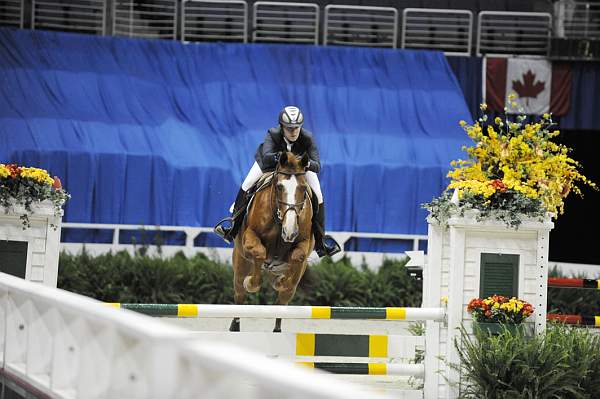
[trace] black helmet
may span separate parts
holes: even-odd
[[[291,128],[301,127],[304,121],[303,115],[299,108],[292,106],[287,106],[279,113],[279,122],[282,126],[286,127]]]

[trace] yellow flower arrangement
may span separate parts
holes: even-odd
[[[71,197],[62,187],[62,183],[58,177],[51,178],[46,170],[32,167],[21,167],[14,164],[0,164],[0,206],[3,207],[6,213],[15,205],[22,205],[27,212],[20,216],[23,223],[23,228],[30,227],[29,216],[32,212],[31,206],[35,203],[50,199],[54,207],[55,214],[58,215],[62,210],[62,205]]]
[[[471,299],[467,307],[468,313],[471,313],[475,321],[480,322],[519,324],[533,313],[533,306],[527,302],[514,297],[510,298],[499,295],[493,295],[484,299],[476,298]]]
[[[472,125],[463,121],[459,122],[474,144],[463,148],[468,155],[468,159],[454,161],[450,164],[453,168],[448,174],[450,183],[442,196],[425,205],[434,217],[442,223],[452,210],[478,209],[483,217],[494,217],[516,227],[521,223],[522,216],[537,217],[541,218],[549,214],[556,216],[564,213],[564,199],[572,192],[581,195],[580,185],[587,185],[597,190],[596,185],[585,177],[580,170],[580,164],[568,156],[570,149],[551,140],[561,133],[556,130],[550,114],[544,114],[540,120],[534,123],[524,123],[526,116],[521,114],[510,120],[507,116],[494,118],[493,123],[488,123],[488,117],[486,113]],[[457,191],[458,203],[450,204],[453,191]],[[481,109],[484,111],[488,108],[482,105]]]

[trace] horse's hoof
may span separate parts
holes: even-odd
[[[273,331],[273,333],[281,333],[281,329],[279,328],[275,328]]]
[[[254,293],[258,291],[260,289],[260,285],[252,286],[253,276],[247,276],[244,278],[243,285],[244,289],[248,292],[250,293]]]
[[[231,332],[240,332],[240,324],[239,320],[233,320],[231,323],[229,330]]]

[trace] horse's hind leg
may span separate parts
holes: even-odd
[[[261,270],[262,266],[266,260],[266,249],[263,245],[259,237],[255,234],[253,230],[249,228],[246,231],[243,238],[243,243],[244,253],[248,255],[253,259],[253,263],[248,262],[248,269],[243,282],[243,286],[247,292],[255,293],[261,288]]]
[[[239,305],[244,304],[246,296],[246,291],[244,287],[244,280],[250,271],[252,265],[242,257],[236,243],[233,253],[234,291],[234,304]],[[230,326],[229,331],[234,332],[240,332],[240,322],[238,317],[232,319]]]

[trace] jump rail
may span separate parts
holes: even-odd
[[[600,316],[594,315],[575,315],[553,314],[547,314],[547,320],[552,321],[560,322],[571,325],[578,325],[594,327],[600,327]]]
[[[338,374],[387,375],[411,376],[423,379],[424,371],[424,364],[412,364],[417,355],[417,348],[424,348],[424,336],[361,334],[284,333],[244,332],[229,333],[209,331],[193,331],[192,336],[213,341],[220,341],[244,347],[265,355],[270,358],[277,358]]]
[[[107,303],[107,305],[130,310],[153,316],[224,318],[242,317],[251,318],[276,318],[299,319],[368,319],[391,320],[424,321],[424,320],[443,321],[445,317],[445,308],[384,307],[378,308],[354,307],[304,306],[288,306],[274,305],[270,306],[260,305],[228,305],[206,304],[142,304],[120,303]]]
[[[596,289],[600,289],[600,280],[587,279],[569,278],[548,278],[548,287],[559,288],[577,288]]]

